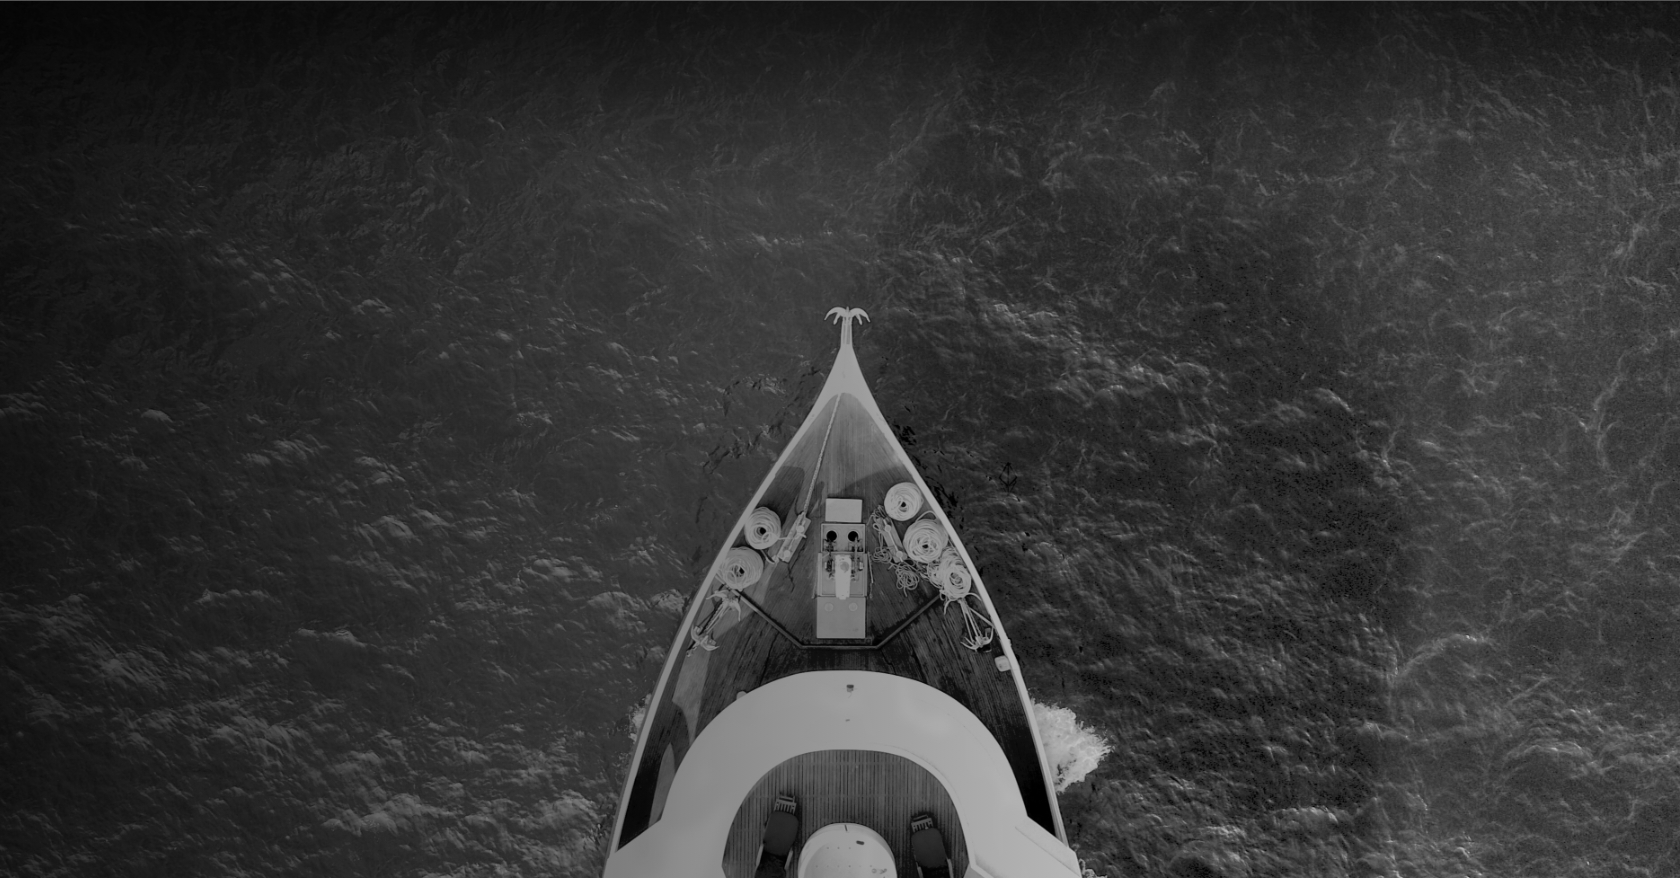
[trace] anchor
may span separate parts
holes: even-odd
[[[842,347],[850,347],[852,342],[852,325],[854,320],[868,321],[870,319],[866,311],[860,308],[849,308],[835,307],[828,312],[826,318],[840,323],[842,327],[841,343]]]

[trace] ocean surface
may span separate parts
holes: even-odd
[[[0,873],[80,875],[597,875],[634,738],[629,717],[654,684],[697,579],[819,389],[838,342],[828,308],[867,309],[856,347],[880,405],[972,549],[1037,700],[1068,711],[1113,750],[1061,798],[1073,845],[1096,876],[1660,876],[1680,871],[1676,485],[1680,483],[1680,98],[1673,18],[1657,7],[723,7],[653,6],[57,7],[26,28],[16,11],[0,56],[0,657]]]

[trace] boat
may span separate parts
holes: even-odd
[[[747,503],[695,593],[644,712],[607,848],[604,878],[818,878],[846,875],[988,878],[1055,878],[1082,875],[1057,805],[1056,788],[1019,664],[970,553],[875,402],[853,349],[853,328],[869,319],[862,309],[836,308],[827,314],[840,327],[839,351],[811,410]]]

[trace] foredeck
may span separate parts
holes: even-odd
[[[907,623],[892,639],[872,649],[863,641],[821,641],[816,638],[814,601],[819,513],[811,526],[813,533],[790,564],[769,564],[761,581],[746,589],[740,617],[728,611],[715,631],[715,652],[686,645],[674,663],[660,703],[649,707],[656,712],[652,732],[638,764],[621,844],[658,816],[663,788],[686,755],[688,744],[739,695],[786,676],[817,670],[866,670],[908,677],[950,694],[983,721],[1010,759],[1030,817],[1055,834],[1055,822],[1029,720],[1007,663],[999,669],[1000,644],[977,652],[961,645],[966,632],[958,610],[946,609],[933,585],[922,579],[912,591],[900,589],[892,565],[871,560],[867,606],[867,635],[877,641]],[[794,509],[820,505],[824,497],[861,498],[867,511],[879,506],[889,488],[912,475],[853,395],[843,393],[812,415],[816,425],[834,424],[832,431],[814,430],[804,436],[770,480],[758,503],[790,518]],[[703,621],[713,610],[709,605],[695,615]]]
[[[729,596],[718,578],[722,555],[696,597],[654,697],[622,810],[614,847],[623,847],[661,820],[668,794],[694,741],[742,696],[790,676],[816,671],[867,671],[907,678],[947,694],[975,717],[1000,748],[1015,779],[1018,794],[1027,817],[1055,839],[1062,834],[1022,687],[1004,636],[978,651],[963,645],[967,631],[960,611],[945,604],[935,587],[923,578],[903,589],[891,563],[870,560],[863,639],[829,641],[818,637],[816,588],[824,499],[862,500],[866,549],[875,550],[881,541],[867,523],[868,513],[881,507],[889,489],[902,481],[918,484],[928,512],[949,532],[951,528],[873,404],[851,351],[848,330],[831,376],[808,416],[748,507],[766,507],[787,523],[803,510],[811,517],[810,532],[789,563],[768,562],[761,580],[740,591],[739,609],[725,608],[715,597]],[[786,770],[839,783],[857,781],[848,771],[887,772],[904,759],[810,753],[792,761]],[[898,796],[877,796],[876,812],[858,820],[891,840],[907,831],[908,813],[899,814]],[[733,853],[741,841],[734,832],[759,833],[767,803],[775,790],[755,789],[741,809],[729,842]],[[995,628],[1001,628],[971,560],[967,560],[976,592],[966,602]],[[715,649],[696,647],[689,629],[721,612],[710,633]],[[825,825],[830,805],[811,800],[807,830]],[[745,513],[724,548],[744,542]],[[941,827],[957,827],[954,810]],[[904,535],[908,522],[894,522],[896,533]],[[808,783],[812,796],[828,795]]]
[[[826,750],[790,758],[765,775],[742,802],[732,823],[724,858],[724,873],[727,878],[752,878],[764,824],[778,793],[790,793],[798,799],[804,835],[812,829],[840,821],[868,825],[886,839],[894,852],[900,878],[917,878],[910,847],[909,818],[918,813],[931,813],[943,836],[955,875],[963,875],[967,868],[967,850],[956,808],[944,786],[924,768],[901,756],[874,751]]]

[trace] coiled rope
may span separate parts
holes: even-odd
[[[943,611],[948,611],[952,604],[958,605],[966,633],[960,642],[968,649],[979,651],[994,640],[995,628],[985,613],[969,604],[975,577],[941,525],[933,517],[924,517],[909,526],[901,543],[895,525],[886,519],[892,509],[885,507],[870,512],[869,524],[878,538],[872,559],[893,566],[900,589],[909,592],[918,588],[922,579],[926,579],[936,587],[944,601]]]
[[[930,566],[929,579],[938,587],[945,602],[943,610],[947,611],[955,603],[962,615],[966,634],[960,643],[967,648],[977,651],[993,641],[994,629],[988,618],[981,612],[970,606],[966,599],[972,595],[973,576],[953,545],[944,551],[936,564]]]
[[[781,539],[781,519],[774,511],[766,507],[758,507],[748,518],[745,535],[747,543],[754,549],[766,550]]]
[[[972,587],[972,576],[954,547],[948,547],[934,565],[929,578],[938,587],[947,602],[959,600],[968,595]]]
[[[966,599],[972,595],[973,575],[954,546],[949,546],[941,554],[937,562],[927,567],[927,577],[940,589],[941,597],[945,600],[943,611],[947,611],[955,603],[962,615],[966,634],[960,643],[967,648],[977,651],[992,642],[994,635],[994,628],[986,615],[970,606]]]
[[[738,590],[748,587],[758,582],[764,571],[764,559],[755,549],[743,546],[738,546],[729,550],[719,575],[728,588]]]
[[[764,559],[756,549],[738,545],[729,550],[719,573],[722,587],[714,589],[710,597],[719,603],[703,622],[695,624],[691,631],[694,644],[710,652],[717,648],[714,630],[721,620],[725,611],[733,610],[738,620],[742,614],[740,603],[742,590],[758,582],[764,571]]]
[[[948,536],[937,520],[929,517],[924,517],[910,525],[905,532],[903,544],[910,559],[920,564],[933,564],[937,562],[948,544]]]
[[[897,521],[909,521],[920,511],[922,504],[922,496],[920,491],[912,482],[899,482],[887,491],[884,506],[887,514]]]

